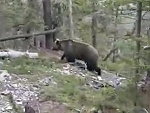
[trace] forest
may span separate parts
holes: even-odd
[[[150,0],[0,0],[0,75],[0,113],[149,113],[150,111],[150,26]]]

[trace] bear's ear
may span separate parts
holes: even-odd
[[[55,45],[60,45],[60,40],[58,39],[56,39],[55,43],[57,44]]]

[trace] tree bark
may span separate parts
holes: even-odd
[[[116,30],[114,34],[113,43],[113,47],[115,50],[116,47],[116,43],[115,45],[117,38],[116,40],[117,34],[118,31]],[[117,28],[118,18],[118,7],[116,8],[115,21],[115,28]],[[116,62],[116,57],[117,51],[114,51],[112,57],[112,61],[113,63]]]
[[[96,11],[95,7],[95,3],[94,0],[92,4],[94,15],[93,13],[92,19],[92,23],[91,27],[92,31],[92,44],[96,49],[96,44],[97,46],[96,41],[96,35],[97,23],[95,11]]]
[[[141,18],[142,12],[142,2],[138,2],[137,5],[137,19],[136,23],[137,21],[136,28],[136,35],[139,39],[140,38],[141,30],[141,22],[142,16]],[[137,40],[136,43],[137,48],[136,53],[136,64],[139,65],[139,58],[140,50],[141,44],[140,46],[140,41]],[[136,73],[139,74],[139,69],[136,69]]]
[[[148,45],[150,45],[150,28],[147,28],[147,33],[148,41]],[[150,69],[147,69],[147,77],[150,77]],[[146,59],[148,63],[148,65],[150,65],[150,61],[149,58]],[[147,46],[147,49],[150,49],[150,46]],[[150,54],[150,53],[148,53],[146,54]],[[150,56],[150,55],[147,55],[149,56]],[[145,48],[145,50],[146,50],[146,49]]]
[[[69,0],[69,38],[73,38],[74,36],[74,29],[73,22],[72,9],[72,0]]]
[[[52,29],[52,13],[51,0],[43,0],[43,8],[44,16],[43,14],[44,18],[43,16],[44,22],[46,27],[45,30],[49,30]],[[52,47],[53,40],[54,42],[53,38],[53,34],[46,34],[45,37],[45,44],[46,42],[45,46],[48,50],[49,49]]]
[[[137,22],[136,26],[137,24],[136,31],[136,36],[139,37],[140,37],[141,31],[141,21],[142,17],[141,19],[142,11],[142,2],[138,2],[137,7]],[[137,52],[141,51],[140,50],[140,42],[137,41]]]
[[[97,25],[96,18],[96,14],[94,14],[92,18],[92,27],[91,25],[92,33],[92,44],[96,49],[96,44],[97,46],[96,41],[96,31]]]
[[[34,36],[43,35],[47,34],[51,34],[51,33],[59,31],[60,29],[59,28],[57,29],[51,30],[39,32],[40,33],[27,34],[17,35],[11,36],[4,38],[0,38],[0,42],[12,40],[18,39],[22,39],[20,38],[24,39],[28,37],[32,38]],[[34,38],[36,38],[35,36]]]
[[[34,40],[34,38],[32,39],[28,38],[30,37],[25,37],[24,43],[23,46],[24,44],[23,50],[29,50],[31,46],[34,46],[32,45],[31,44],[32,40]],[[25,32],[28,34],[30,34],[31,33],[30,28]]]
[[[147,35],[148,41],[148,45],[150,45],[150,27],[148,27],[147,30]]]
[[[39,9],[38,6],[37,0],[28,0],[28,7],[34,11],[36,11],[37,15],[39,13],[37,13]],[[27,50],[31,47],[29,46],[36,46],[34,43],[34,41],[37,39],[33,38],[31,39],[27,37],[25,41],[24,39],[25,43],[25,48],[23,48]],[[27,24],[26,26],[25,24],[25,32],[28,34],[30,34],[33,30],[34,29],[32,25],[31,24]],[[26,22],[31,22],[33,18],[34,19],[35,19],[34,16],[31,15],[34,15],[32,11],[31,11],[29,12],[28,13],[26,18],[24,18],[28,21]]]
[[[139,59],[140,54],[140,50],[141,44],[140,46],[140,41],[137,40],[136,43],[137,48],[136,52],[135,65],[136,66],[135,73],[136,74],[135,79],[136,93],[135,97],[136,95],[136,99],[134,103],[136,107],[137,105],[139,100],[138,99],[139,96],[138,91],[138,84],[137,84],[139,81],[140,74],[139,71],[139,67],[140,61],[139,63],[140,57]],[[142,13],[142,2],[138,1],[137,4],[137,18],[136,23],[137,21],[136,26],[136,35],[139,39],[140,38],[141,30],[141,23],[142,15],[141,17]]]
[[[53,11],[53,15],[52,13],[53,17],[53,29],[54,29],[63,25],[62,22],[63,24],[62,20],[63,22],[62,18],[63,20],[62,8],[60,3],[58,3],[54,4],[53,8],[54,6]],[[53,33],[53,39],[56,40],[56,37],[57,33],[55,33],[57,32]]]

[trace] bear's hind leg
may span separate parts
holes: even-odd
[[[90,71],[95,71],[99,74],[97,75],[101,75],[101,69],[100,68],[96,66],[96,64],[88,62],[87,63],[87,69]]]
[[[94,65],[88,62],[87,63],[87,69],[90,71],[94,71],[95,67]]]
[[[96,66],[95,71],[99,73],[97,74],[101,76],[101,70],[98,66],[97,68]]]

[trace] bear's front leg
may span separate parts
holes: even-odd
[[[65,57],[65,54],[63,54],[61,58],[62,61]]]

